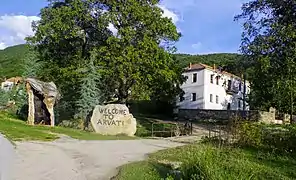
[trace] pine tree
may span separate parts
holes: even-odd
[[[89,119],[88,117],[96,105],[102,104],[103,100],[103,95],[102,91],[98,88],[98,84],[100,83],[101,77],[99,72],[100,70],[94,65],[94,61],[96,58],[96,54],[92,53],[89,63],[86,64],[85,68],[79,70],[85,74],[85,75],[81,80],[81,84],[79,92],[80,96],[76,104],[78,110],[76,114],[76,117],[82,119],[84,122],[84,128],[88,127]]]
[[[37,72],[41,67],[40,61],[39,63],[37,57],[37,56],[33,49],[32,48],[24,59],[23,65],[23,69],[24,69],[22,76],[25,78],[30,77],[35,77],[37,76]]]

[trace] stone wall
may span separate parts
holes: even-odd
[[[259,111],[248,111],[242,112],[244,111],[228,110],[211,110],[193,109],[179,109],[178,114],[178,118],[181,120],[186,120],[190,119],[195,121],[202,120],[208,120],[223,121],[227,121],[232,118],[235,117],[244,117],[249,120],[254,120],[258,119],[260,115]]]
[[[236,117],[239,118],[244,118],[250,121],[265,122],[263,123],[274,124],[278,124],[289,123],[289,117],[286,115],[284,115],[284,119],[280,120],[276,120],[276,111],[274,108],[270,108],[269,112],[265,111],[259,111],[255,110],[249,111],[243,111],[229,110],[231,111],[225,110],[214,110],[192,109],[179,109],[178,114],[178,119],[181,120],[205,121],[225,121],[225,122]]]

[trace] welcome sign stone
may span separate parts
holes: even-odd
[[[91,119],[91,123],[95,131],[96,132],[100,134],[107,135],[115,135],[124,134],[129,136],[133,136],[136,132],[136,120],[133,116],[133,115],[129,113],[129,110],[126,105],[120,104],[109,104],[104,106],[98,105],[96,106],[93,112]]]

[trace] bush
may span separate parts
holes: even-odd
[[[281,153],[294,153],[296,150],[296,127],[291,125],[270,125],[254,123],[242,123],[239,129],[238,141],[238,145],[243,146],[254,147],[258,149],[268,149],[274,152]]]

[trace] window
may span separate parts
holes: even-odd
[[[213,83],[213,81],[214,75],[212,74],[210,78],[210,83],[214,84]]]
[[[210,102],[213,102],[213,96],[214,95],[210,94]]]
[[[228,90],[231,90],[232,88],[232,81],[230,80],[228,80]]]
[[[216,76],[216,85],[219,85],[219,82],[220,76]]]
[[[193,76],[192,82],[194,83],[197,82],[197,73],[194,73]]]
[[[238,100],[238,107],[240,110],[241,106],[241,100]]]
[[[196,101],[196,93],[192,93],[192,101]]]
[[[185,99],[183,94],[181,94],[179,98],[180,98],[180,102],[184,101]]]
[[[241,91],[242,90],[241,85],[242,87],[242,83],[240,81],[239,86],[239,91]]]
[[[216,95],[216,104],[220,103],[219,102],[219,97],[220,96]]]

